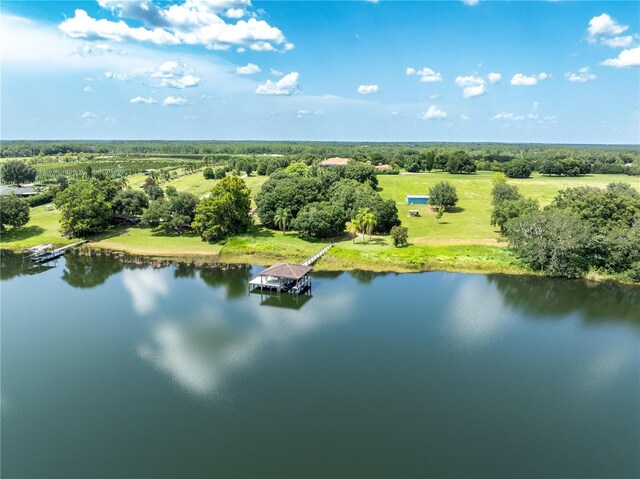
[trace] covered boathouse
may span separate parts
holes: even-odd
[[[258,288],[274,290],[280,292],[288,292],[296,294],[300,294],[310,288],[310,279],[309,274],[313,267],[302,264],[297,264],[277,263],[259,273],[260,274],[249,282],[250,290]]]

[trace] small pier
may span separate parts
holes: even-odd
[[[83,240],[57,249],[52,249],[53,246],[49,244],[45,244],[26,249],[25,252],[34,263],[46,263],[62,256],[70,249],[87,242],[87,240]]]
[[[330,244],[301,264],[278,263],[271,266],[263,271],[256,277],[249,281],[249,288],[250,292],[255,289],[268,290],[291,293],[296,295],[304,293],[311,290],[311,283],[309,274],[312,270],[312,265],[334,245]]]

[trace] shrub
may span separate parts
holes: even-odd
[[[205,179],[213,179],[215,178],[214,171],[211,167],[205,167],[203,171],[203,175]]]
[[[401,226],[393,226],[390,231],[393,241],[395,247],[404,247],[408,245],[408,228]]]

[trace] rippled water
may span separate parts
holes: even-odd
[[[440,477],[640,477],[640,289],[606,284],[524,277],[438,273],[381,275],[361,272],[313,275],[312,296],[248,294],[246,281],[260,268],[240,267],[225,269],[124,264],[111,258],[69,255],[54,268],[24,269],[20,258],[3,254],[1,293],[1,464],[3,477]]]

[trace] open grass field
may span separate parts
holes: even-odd
[[[453,175],[442,172],[394,175],[384,175],[379,177],[380,195],[386,199],[392,199],[396,202],[403,225],[409,228],[410,243],[418,244],[441,245],[499,245],[499,233],[490,225],[491,207],[492,172],[482,172],[472,175]],[[548,177],[535,173],[530,179],[509,180],[510,184],[516,185],[524,196],[538,199],[542,206],[549,204],[559,190],[574,186],[592,186],[603,187],[612,182],[621,182],[630,183],[640,190],[640,179],[623,175],[590,175],[576,178]],[[423,195],[428,194],[429,188],[439,181],[448,181],[456,187],[459,199],[455,212],[446,212],[439,223],[435,223],[435,214],[428,205],[406,205],[405,200],[406,194]],[[409,209],[419,210],[421,217],[409,217]]]
[[[388,236],[373,236],[371,241],[364,241],[359,236],[355,243],[346,235],[335,242],[336,246],[314,267],[318,270],[336,270],[365,269],[376,271],[411,271],[436,270],[526,273],[499,240],[499,235],[489,223],[491,208],[492,173],[482,172],[475,175],[453,175],[437,172],[380,176],[381,195],[396,202],[403,225],[408,227],[410,246],[406,248],[394,248]],[[257,224],[247,234],[229,239],[224,245],[204,243],[196,234],[168,235],[143,227],[119,227],[92,238],[91,247],[148,256],[172,258],[198,258],[211,257],[220,262],[266,264],[282,261],[303,261],[321,249],[325,243],[304,240],[293,232],[284,234],[266,229]],[[31,221],[26,227],[6,232],[0,239],[0,247],[16,250],[43,243],[50,243],[60,246],[75,241],[61,236],[59,230],[59,212],[40,206],[31,210]],[[612,182],[627,182],[640,190],[640,179],[621,175],[594,175],[576,178],[545,177],[535,175],[529,179],[508,181],[517,185],[525,196],[537,198],[543,206],[548,204],[559,190],[567,187],[587,185],[603,187]],[[428,194],[429,187],[443,179],[457,186],[459,204],[454,212],[447,212],[439,223],[435,223],[435,214],[427,205],[405,205],[405,194]],[[199,171],[162,184],[163,188],[170,184],[178,190],[192,193],[200,197],[208,192],[218,180],[206,180]],[[254,177],[244,178],[254,195],[258,192],[266,177]],[[136,188],[144,179],[144,175],[129,177],[129,185]],[[408,209],[419,209],[421,217],[409,217]]]
[[[175,187],[178,192],[188,192],[200,198],[208,193],[218,180],[206,179],[203,176],[202,172],[196,172],[196,173],[180,177],[167,183],[163,183],[162,186],[165,187],[169,185]],[[253,197],[257,193],[262,185],[268,178],[264,176],[252,176],[243,178],[252,192]]]

